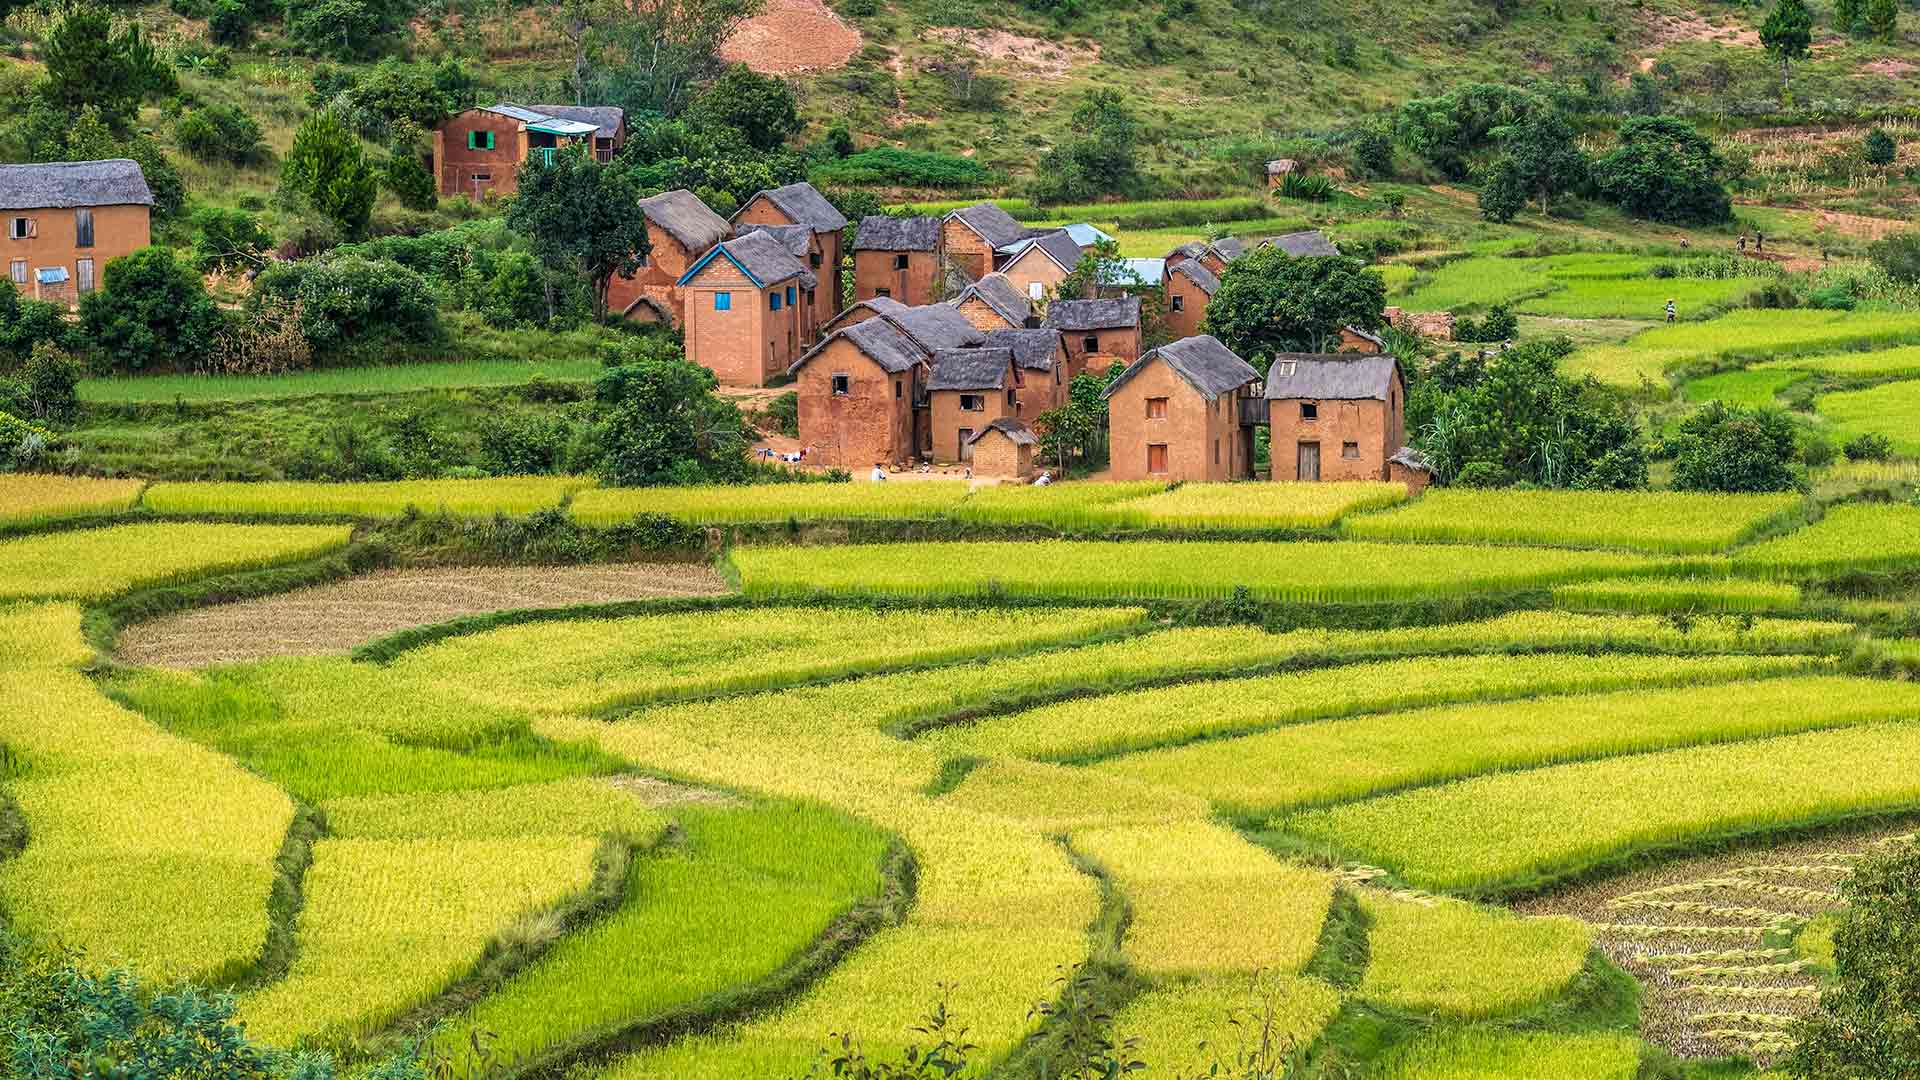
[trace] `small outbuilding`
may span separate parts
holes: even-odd
[[[1397,362],[1392,356],[1356,356],[1340,354],[1278,354],[1274,359],[1265,384],[1273,478],[1304,481],[1388,480],[1390,459],[1405,446],[1405,382]]]
[[[974,476],[979,477],[1024,480],[1032,475],[1039,442],[1038,436],[1028,424],[1021,420],[1003,417],[993,421],[970,437],[970,455]]]
[[[979,346],[936,350],[931,358],[931,373],[926,385],[931,412],[932,455],[935,462],[967,461],[972,458],[973,436],[998,419],[1019,419],[1018,397],[1022,382],[1010,348]]]
[[[1423,452],[1412,447],[1403,447],[1388,459],[1388,479],[1393,482],[1404,483],[1410,496],[1416,496],[1422,493],[1431,482],[1432,472],[1430,463]]]

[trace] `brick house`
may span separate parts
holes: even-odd
[[[525,106],[504,103],[465,110],[443,120],[433,133],[432,166],[441,196],[466,195],[477,201],[489,195],[505,196],[516,192],[518,167],[532,157],[545,156],[549,161],[557,149],[589,140],[598,161],[609,162],[625,142],[627,133],[623,108],[607,106],[537,105]]]
[[[1111,475],[1114,480],[1222,481],[1250,477],[1253,469],[1253,429],[1242,403],[1256,404],[1259,372],[1214,337],[1203,334],[1179,340],[1142,354],[1103,394],[1109,405]]]
[[[997,268],[998,252],[1028,238],[1031,231],[998,206],[984,202],[949,212],[941,221],[941,248],[946,259],[964,272],[969,280],[978,280]]]
[[[933,450],[926,382],[935,351],[981,345],[985,337],[952,307],[937,304],[908,307],[880,297],[877,310],[834,331],[787,369],[795,376],[800,440],[814,449],[823,464],[859,469],[877,462],[900,463]]]
[[[639,200],[646,218],[650,250],[632,277],[615,276],[609,281],[608,308],[636,321],[684,323],[682,298],[678,283],[687,270],[714,247],[732,235],[732,227],[689,190],[676,189]]]
[[[763,225],[758,224],[735,224],[735,238],[758,232],[763,233],[780,242],[795,259],[811,266],[810,257],[816,250],[816,235],[805,226]],[[825,296],[823,287],[817,284],[815,288],[806,290],[797,296],[801,334],[801,350],[811,347],[820,337]],[[823,281],[816,272],[816,281]]]
[[[819,279],[819,309],[824,315],[838,313],[845,304],[843,261],[844,231],[849,223],[824,195],[809,183],[803,181],[757,192],[742,205],[732,219],[735,226],[756,224],[760,225],[805,227],[812,233],[812,243],[806,258],[807,266]]]
[[[1218,275],[1224,272],[1228,264],[1244,255],[1246,251],[1246,245],[1236,237],[1226,236],[1207,243],[1195,241],[1180,245],[1168,253],[1164,261],[1166,271],[1170,272],[1181,263],[1190,260],[1197,261],[1213,274]]]
[[[855,302],[846,306],[841,312],[823,321],[820,332],[823,336],[882,314],[896,314],[902,311],[909,310],[910,306],[892,298],[883,296]]]
[[[1290,256],[1298,258],[1336,256],[1340,254],[1337,247],[1324,232],[1316,229],[1269,237],[1260,243],[1261,247],[1276,246]]]
[[[948,303],[958,309],[972,325],[984,332],[1000,329],[1024,328],[1033,317],[1033,305],[1027,294],[1019,289],[1003,274],[995,272],[970,285]]]
[[[1068,358],[1067,380],[1090,368],[1104,370],[1115,362],[1123,362],[1140,355],[1142,339],[1142,306],[1139,297],[1128,296],[1107,299],[1057,300],[1048,305],[1042,327],[1059,331],[1064,339]]]
[[[854,241],[854,295],[856,302],[885,296],[909,305],[924,305],[940,300],[941,226],[939,219],[928,216],[902,218],[885,215],[873,215],[861,219]]]
[[[1168,332],[1178,338],[1198,334],[1209,302],[1221,281],[1200,259],[1187,259],[1176,263],[1168,273],[1166,288],[1167,306],[1165,317]]]
[[[926,388],[929,400],[932,455],[936,462],[970,461],[974,435],[996,419],[1019,419],[1019,396],[1024,383],[1010,348],[983,346],[943,349],[933,352]]]
[[[1068,362],[1063,340],[1058,331],[1041,328],[1009,328],[986,331],[984,346],[1009,349],[1024,384],[1020,392],[1016,416],[1030,420],[1040,413],[1064,404],[1068,396],[1067,376]]]
[[[1337,352],[1345,354],[1379,355],[1386,354],[1387,348],[1384,338],[1377,334],[1352,325],[1342,326]]]
[[[1390,475],[1389,461],[1405,446],[1405,382],[1396,360],[1389,356],[1356,356],[1336,354],[1278,354],[1274,359],[1265,387],[1274,478],[1307,481],[1330,480],[1386,480]]]
[[[0,165],[0,210],[5,216],[8,274],[16,290],[24,296],[71,306],[96,287],[107,262],[150,246],[150,215],[153,197],[138,163],[124,158],[85,162]]]
[[[806,335],[818,325],[809,317],[818,280],[807,265],[770,231],[759,230],[717,244],[688,269],[678,282],[684,306],[684,333],[688,360],[712,370],[723,385],[760,386],[792,364],[802,352]]]
[[[1052,296],[1057,286],[1079,265],[1082,249],[1063,228],[1022,242],[1002,259],[999,271],[1022,295],[1033,297],[1033,287],[1039,285],[1042,296]]]
[[[974,476],[1024,480],[1032,474],[1039,441],[1032,428],[1023,421],[1003,417],[993,421],[970,437],[970,457]]]

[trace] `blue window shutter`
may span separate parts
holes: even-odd
[[[714,304],[715,310],[725,311],[731,309],[731,292],[721,291],[714,294]]]
[[[788,286],[785,291],[785,295],[786,303],[790,306],[795,303],[796,291],[794,286]]]
[[[776,311],[780,310],[781,304],[781,298],[777,291],[769,294],[769,307],[771,311]]]

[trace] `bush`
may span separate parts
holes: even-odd
[[[438,208],[438,195],[436,179],[417,154],[398,150],[388,158],[383,171],[384,183],[406,209],[420,211],[431,211]]]
[[[48,430],[15,417],[0,410],[0,472],[31,468],[46,451],[52,437]]]
[[[506,252],[498,258],[494,272],[488,283],[482,314],[489,324],[498,327],[539,325],[545,322],[547,314],[545,270],[540,261],[525,252]]]
[[[1886,461],[1892,456],[1893,448],[1891,441],[1887,436],[1876,433],[1867,433],[1855,437],[1846,442],[1843,447],[1843,452],[1848,461]]]
[[[985,186],[993,180],[991,173],[974,160],[942,153],[913,151],[890,147],[876,147],[820,166],[813,170],[812,179],[817,184],[862,185],[880,185],[919,188],[963,187],[972,188]]]
[[[388,56],[369,69],[359,71],[322,65],[314,71],[308,103],[313,109],[334,111],[354,131],[373,142],[385,144],[401,142],[415,133],[430,131],[448,115],[473,106],[478,91],[472,76],[457,60],[446,60],[435,64],[409,63]]]
[[[83,374],[81,365],[74,357],[55,346],[52,342],[43,340],[34,345],[29,359],[20,372],[25,403],[33,419],[44,422],[63,423],[71,420],[78,412],[77,386]]]
[[[80,313],[83,329],[105,369],[124,372],[189,370],[210,351],[224,319],[207,294],[200,276],[190,267],[177,262],[170,248],[150,247],[107,262],[100,289],[81,298]]]
[[[186,113],[176,124],[176,138],[183,150],[200,161],[246,164],[263,157],[265,152],[260,125],[237,106],[213,105]]]
[[[778,149],[803,129],[793,92],[786,82],[774,76],[760,75],[743,65],[734,65],[697,95],[687,109],[687,122],[695,129],[725,128],[730,130],[754,149],[765,152]]]
[[[1920,281],[1920,233],[1907,232],[1885,237],[1870,244],[1867,251],[1869,258],[1893,281],[1902,284],[1912,284]]]
[[[1335,190],[1332,180],[1325,175],[1295,172],[1284,175],[1276,193],[1282,197],[1322,203],[1331,199]]]
[[[1731,219],[1731,200],[1725,186],[1726,164],[1711,142],[1685,122],[1668,116],[1630,118],[1622,127],[1617,148],[1593,162],[1593,179],[1601,196],[1635,216],[1658,221],[1688,224],[1717,224]]]
[[[1836,977],[1821,991],[1821,1008],[1792,1031],[1796,1046],[1782,1064],[1787,1076],[1812,1079],[1833,1077],[1886,1080],[1911,1076],[1920,1055],[1920,1031],[1909,1020],[1920,1011],[1920,981],[1914,977],[1920,962],[1920,848],[1909,840],[1871,854],[1858,862],[1839,890],[1847,903],[1833,937]]]
[[[351,238],[364,234],[377,192],[376,176],[357,139],[336,114],[325,111],[308,116],[296,130],[293,145],[284,161],[280,185],[282,192],[303,200]]]
[[[309,53],[341,60],[366,59],[377,54],[383,40],[397,30],[405,13],[388,0],[289,0],[284,14],[288,36]]]
[[[1892,165],[1897,155],[1897,148],[1894,138],[1882,128],[1874,127],[1865,138],[1862,147],[1862,156],[1866,163],[1878,167]]]
[[[622,487],[742,482],[750,474],[746,450],[752,443],[750,430],[734,404],[714,394],[718,382],[708,369],[692,364],[664,335],[610,345],[606,359],[608,368],[596,385],[596,404],[606,446],[597,472],[604,482]]]
[[[250,310],[275,302],[300,305],[300,329],[317,354],[333,360],[351,353],[382,353],[377,359],[390,360],[384,351],[395,345],[431,345],[441,340],[442,331],[432,289],[423,276],[393,261],[348,253],[337,253],[273,267],[259,276],[249,300]]]
[[[1518,335],[1518,319],[1506,305],[1495,305],[1478,321],[1468,318],[1456,319],[1452,340],[1465,343],[1505,342]]]
[[[1692,491],[1750,492],[1786,491],[1798,488],[1802,484],[1794,465],[1799,456],[1794,426],[1785,414],[1776,409],[1752,409],[1715,400],[1683,420],[1673,446],[1675,453],[1674,488]]]
[[[1140,122],[1122,96],[1115,90],[1103,89],[1091,91],[1070,117],[1067,135],[1041,160],[1033,194],[1036,201],[1046,204],[1081,201],[1105,195],[1130,195],[1139,194],[1145,183],[1139,164]]]
[[[250,6],[237,0],[216,0],[208,17],[209,34],[214,42],[221,45],[237,47],[245,45],[251,38],[256,18]]]
[[[39,342],[59,342],[68,337],[70,332],[64,307],[53,302],[20,299],[11,281],[0,281],[0,351],[17,358],[27,356]]]
[[[273,245],[273,237],[252,215],[244,211],[208,206],[197,209],[188,221],[195,234],[193,249],[194,267],[202,273],[247,269],[265,265],[267,253]]]
[[[492,475],[543,475],[567,471],[571,448],[576,438],[575,428],[562,416],[533,414],[525,416],[507,416],[487,425],[481,434],[481,458],[483,467]]]

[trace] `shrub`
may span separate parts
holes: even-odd
[[[1889,278],[1898,283],[1909,284],[1920,282],[1920,233],[1907,232],[1885,237],[1870,244],[1867,252],[1869,257]]]
[[[543,323],[547,317],[545,271],[539,260],[524,252],[505,252],[496,261],[496,268],[487,285],[483,314],[488,324],[500,327],[535,325]]]
[[[1468,343],[1501,342],[1510,340],[1518,334],[1518,319],[1506,305],[1494,305],[1483,318],[1477,321],[1470,318],[1456,319],[1452,340]]]
[[[0,412],[0,471],[10,471],[32,467],[45,451],[52,437],[47,429],[18,418],[6,412]]]
[[[223,317],[208,296],[200,277],[191,267],[178,263],[170,248],[150,247],[106,263],[102,288],[82,298],[80,309],[82,327],[105,368],[118,371],[189,370],[209,352],[223,323]]]
[[[1892,136],[1883,128],[1875,127],[1866,135],[1862,148],[1862,157],[1870,166],[1890,166],[1896,158],[1897,146]]]
[[[1675,441],[1674,487],[1680,490],[1736,492],[1786,491],[1796,488],[1802,483],[1793,465],[1799,457],[1794,426],[1784,413],[1773,409],[1751,409],[1717,400],[1686,418]]]
[[[273,237],[251,214],[241,210],[228,210],[215,206],[205,206],[196,211],[188,221],[195,234],[193,249],[194,267],[202,273],[234,270],[265,265],[267,251],[272,247]]]
[[[327,110],[309,117],[300,124],[282,168],[281,191],[303,199],[352,238],[365,232],[376,193],[376,177],[356,138],[337,115]]]
[[[246,44],[251,38],[256,19],[250,6],[237,0],[216,0],[208,17],[209,34],[214,42],[221,45],[238,47]]]
[[[548,414],[501,417],[484,429],[481,438],[481,465],[493,475],[508,476],[544,475],[565,471],[575,434],[574,426],[562,417]]]
[[[288,36],[311,54],[345,60],[369,58],[378,51],[381,41],[398,29],[404,13],[391,0],[298,0],[287,4],[285,19]]]
[[[432,211],[438,207],[437,184],[433,175],[417,154],[397,150],[386,162],[383,171],[383,183],[398,199],[409,210]]]
[[[35,342],[29,359],[20,372],[26,403],[34,419],[46,422],[67,422],[78,412],[77,386],[83,373],[80,362],[49,341]]]
[[[1078,201],[1111,194],[1136,195],[1144,184],[1138,161],[1141,123],[1118,91],[1103,89],[1090,92],[1069,118],[1068,134],[1040,161],[1040,178],[1033,189],[1036,202],[1053,203]]]
[[[1848,461],[1887,461],[1892,455],[1893,449],[1891,441],[1887,436],[1877,433],[1865,433],[1848,440],[1844,445],[1843,452]]]
[[[840,160],[816,167],[811,178],[818,184],[861,185],[884,185],[921,188],[957,187],[976,188],[989,184],[993,178],[990,172],[974,160],[941,153],[913,151],[890,147],[878,147],[850,155]]]
[[[696,96],[687,112],[687,122],[696,129],[717,127],[729,129],[757,151],[777,150],[803,129],[792,88],[778,77],[758,74],[741,64],[735,64]]]
[[[1731,201],[1724,184],[1726,165],[1712,143],[1687,123],[1669,116],[1630,118],[1621,128],[1619,146],[1593,163],[1593,178],[1600,195],[1633,215],[1658,221],[1693,224],[1715,224],[1731,219]]]
[[[1847,903],[1834,936],[1834,964],[1838,977],[1821,994],[1821,1009],[1795,1029],[1797,1045],[1784,1063],[1786,1075],[1802,1078],[1837,1076],[1892,1079],[1912,1074],[1914,1061],[1920,1060],[1920,1033],[1906,1020],[1920,1010],[1920,984],[1914,977],[1916,958],[1920,958],[1920,848],[1909,840],[1863,858],[1840,888]]]
[[[270,268],[258,278],[249,301],[250,310],[275,301],[301,304],[300,327],[317,354],[330,357],[404,344],[425,345],[439,341],[442,332],[434,297],[425,277],[392,261],[345,252]]]
[[[265,152],[260,125],[237,106],[213,105],[187,112],[176,125],[176,137],[183,150],[200,161],[246,164],[263,156]]]
[[[710,370],[693,364],[661,337],[612,345],[607,354],[608,369],[596,386],[596,402],[604,428],[605,452],[598,473],[606,483],[621,486],[650,486],[740,482],[747,476],[750,432],[736,405],[714,394],[718,382]]]

